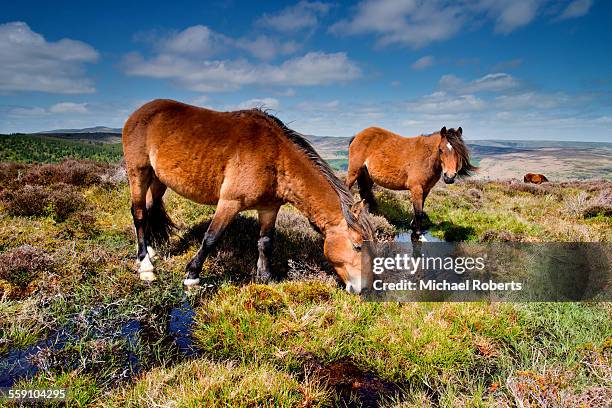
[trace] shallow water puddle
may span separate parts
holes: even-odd
[[[425,231],[420,237],[419,242],[447,242],[442,239],[435,237],[428,231]],[[395,242],[412,242],[411,237],[412,232],[410,231],[399,232],[399,233],[395,235]]]
[[[182,354],[189,357],[197,353],[197,350],[194,344],[192,335],[192,330],[194,322],[195,313],[190,303],[185,299],[180,306],[172,309],[170,313],[170,318],[168,328],[169,334],[173,339],[179,350]]]
[[[7,352],[5,357],[0,360],[0,387],[11,387],[18,381],[24,378],[28,379],[33,377],[40,369],[32,360],[38,353],[48,351],[52,352],[60,350],[64,347],[70,336],[66,333],[62,332],[57,332],[47,339],[22,349],[12,349]]]
[[[127,359],[126,369],[129,377],[138,374],[143,368],[138,356],[135,352],[145,341],[153,343],[161,341],[172,342],[182,357],[188,358],[198,353],[191,335],[195,314],[188,300],[184,299],[182,303],[169,311],[168,316],[166,336],[161,338],[149,338],[144,332],[146,328],[137,320],[130,320],[122,324],[117,329],[119,337],[127,340],[127,348],[124,349]],[[77,343],[82,338],[64,331],[60,331],[51,334],[48,338],[28,347],[12,349],[0,357],[0,387],[10,387],[20,380],[33,378],[43,367],[38,365],[39,361],[44,361],[44,358],[38,360],[37,356],[52,355],[61,351],[66,347]],[[108,333],[105,337],[101,335],[100,339],[111,340],[116,339],[117,334]]]

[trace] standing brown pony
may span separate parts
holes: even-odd
[[[168,238],[169,219],[163,207],[162,196],[168,187],[184,197],[202,204],[216,204],[217,208],[198,251],[186,267],[185,285],[196,285],[205,259],[225,229],[240,211],[257,209],[260,224],[259,255],[257,270],[259,279],[266,280],[270,277],[269,260],[276,217],[281,205],[289,202],[306,215],[325,236],[324,253],[346,285],[347,291],[359,293],[367,283],[361,279],[361,246],[364,240],[371,240],[373,236],[367,213],[361,205],[354,205],[351,193],[303,136],[288,128],[278,119],[257,109],[232,112],[217,112],[169,100],[155,100],[144,105],[130,116],[123,129],[123,148],[131,192],[132,212],[138,240],[139,277],[144,280],[155,280],[150,243]]]
[[[445,183],[452,184],[457,175],[466,176],[477,169],[470,162],[468,149],[462,138],[462,128],[447,130],[445,126],[440,131],[427,136],[405,138],[384,129],[373,127],[364,130],[356,135],[351,141],[349,149],[349,163],[347,181],[349,189],[357,180],[361,197],[374,209],[376,205],[372,189],[374,183],[393,190],[410,190],[414,211],[414,217],[411,223],[413,238],[417,239],[422,233],[423,208],[425,200],[432,187],[436,184],[442,175]]]

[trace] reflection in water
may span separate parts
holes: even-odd
[[[395,242],[412,242],[411,237],[412,234],[411,231],[406,231],[400,232],[395,236]],[[426,231],[420,236],[419,241],[424,242],[446,242],[439,238],[432,236],[429,231]]]
[[[43,367],[38,365],[36,357],[39,353],[53,355],[62,351],[65,347],[92,340],[91,338],[84,338],[63,329],[52,333],[48,338],[28,347],[11,349],[4,354],[0,356],[0,387],[10,387],[20,380],[33,378]],[[146,329],[139,320],[129,320],[109,331],[101,333],[97,338],[112,341],[119,337],[125,339],[127,344],[124,350],[127,354],[127,365],[126,370],[130,376],[138,374],[149,363],[140,361],[138,351],[145,345],[151,344],[161,341],[157,338],[150,338],[142,333]],[[177,347],[182,357],[188,358],[196,354],[198,350],[194,344],[192,336],[192,329],[195,313],[186,298],[180,305],[170,310],[168,318],[167,332],[162,340],[172,341]]]
[[[0,360],[0,387],[11,387],[19,380],[23,378],[32,378],[40,369],[32,360],[39,352],[54,352],[62,349],[69,337],[67,333],[63,332],[56,332],[47,339],[25,348],[15,348],[8,351]]]
[[[170,315],[170,319],[168,329],[170,335],[182,354],[186,356],[193,356],[197,351],[193,343],[192,332],[192,325],[193,327],[195,313],[192,308],[190,303],[186,299],[180,306],[171,310]]]

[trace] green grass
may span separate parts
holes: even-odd
[[[589,184],[576,188],[575,183],[566,186],[559,184],[524,192],[522,183],[517,185],[502,182],[469,182],[452,185],[440,185],[432,190],[425,203],[424,209],[430,222],[429,228],[433,235],[449,241],[527,241],[531,242],[562,241],[602,241],[609,242],[612,238],[612,217],[600,215],[591,219],[581,216],[589,199],[595,199],[600,190],[589,191]],[[400,228],[407,229],[412,218],[412,206],[409,193],[380,190],[376,194],[380,214]],[[580,194],[584,194],[585,202],[576,208],[574,203]],[[604,187],[610,183],[601,182]]]
[[[215,362],[204,358],[186,362],[165,368],[157,368],[146,374],[134,387],[120,390],[108,400],[99,404],[104,407],[150,407],[150,400],[162,406],[174,406],[178,401],[178,406],[186,407],[241,406],[276,407],[314,406],[329,405],[330,395],[320,384],[311,384],[266,364],[242,364],[230,362]]]
[[[169,192],[166,197],[167,208],[180,230],[155,263],[159,280],[151,284],[140,281],[136,273],[134,240],[127,185],[120,181],[110,185],[77,187],[88,205],[62,221],[49,216],[23,217],[9,215],[0,203],[0,249],[4,254],[26,243],[42,250],[55,260],[54,267],[29,276],[25,291],[6,280],[0,282],[0,361],[9,350],[22,349],[51,337],[58,329],[70,333],[63,348],[37,354],[36,361],[43,367],[33,379],[20,381],[19,386],[69,386],[69,406],[248,406],[333,406],[364,397],[358,391],[368,384],[387,391],[379,402],[386,406],[479,406],[560,405],[560,399],[575,407],[595,394],[611,399],[609,386],[612,345],[612,310],[609,303],[508,304],[460,303],[368,303],[341,290],[323,259],[321,238],[291,206],[283,207],[278,219],[274,266],[289,275],[281,282],[264,285],[250,283],[257,257],[258,228],[252,211],[234,221],[214,254],[205,263],[203,276],[208,287],[185,294],[181,286],[185,266],[196,251],[214,207],[198,205]],[[583,193],[593,198],[599,190],[588,184],[559,185],[524,191],[508,184],[490,182],[436,186],[426,203],[434,235],[479,241],[507,238],[524,241],[610,240],[610,216],[583,217],[575,198]],[[187,360],[174,343],[168,329],[171,309],[187,302],[195,311],[194,339],[200,354]],[[402,230],[412,217],[408,194],[384,191],[377,193],[382,213],[392,222],[391,226],[378,217],[380,228]],[[139,329],[127,337],[125,329],[137,324]],[[130,370],[137,361],[138,373],[132,377]],[[79,216],[84,212],[93,216],[93,222]]]
[[[0,162],[41,163],[49,163],[62,161],[67,157],[71,157],[75,159],[87,159],[104,162],[118,162],[123,156],[121,144],[115,144],[99,143],[91,141],[75,141],[45,136],[29,135],[0,135]]]

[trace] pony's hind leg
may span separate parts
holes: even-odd
[[[128,174],[129,178],[132,204],[131,210],[136,233],[138,246],[137,253],[137,261],[139,268],[138,270],[140,279],[150,281],[155,280],[154,269],[150,256],[147,250],[148,245],[146,237],[147,225],[147,217],[146,198],[148,189],[151,182],[152,174],[152,168],[147,167],[135,169]]]
[[[270,268],[270,260],[272,255],[272,251],[274,236],[274,229],[279,207],[262,210],[258,210],[258,217],[260,225],[260,237],[258,241],[258,247],[259,255],[257,265],[257,281],[266,282],[271,278],[272,274]]]
[[[216,211],[210,224],[205,234],[201,245],[198,251],[188,264],[186,268],[186,277],[183,282],[186,287],[197,285],[200,281],[199,277],[204,261],[226,228],[243,208],[239,200],[219,200]]]
[[[170,235],[175,226],[165,210],[163,200],[163,196],[167,188],[153,173],[147,196],[146,204],[147,212],[147,227],[145,233],[145,239],[148,245],[155,247],[161,246],[165,244],[169,241]],[[151,246],[147,246],[147,251],[152,259],[156,256],[155,252]]]

